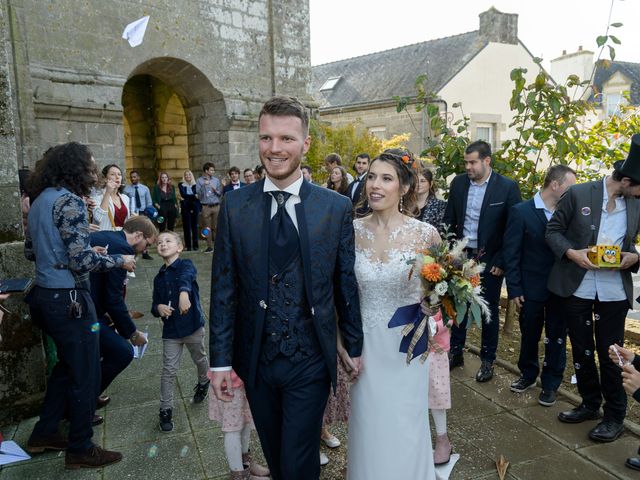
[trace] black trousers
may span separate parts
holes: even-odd
[[[34,436],[42,436],[55,433],[65,412],[69,412],[70,424],[68,442],[68,451],[75,452],[85,451],[92,447],[92,421],[100,388],[99,331],[95,309],[89,292],[85,290],[76,290],[78,303],[82,305],[83,313],[80,318],[69,318],[68,310],[70,302],[69,289],[46,289],[36,286],[27,297],[33,322],[53,339],[57,349],[58,361],[48,379],[46,392],[39,419],[33,430]]]
[[[185,248],[190,249],[198,249],[198,220],[200,208],[196,202],[191,202],[183,201],[181,205],[181,214],[185,243]]]
[[[173,231],[177,217],[177,210],[175,204],[170,200],[160,200],[160,208],[158,209],[159,215],[164,216],[164,223],[159,224],[159,228],[160,232],[168,230]]]
[[[103,392],[124,369],[126,369],[133,359],[133,353],[131,344],[120,335],[111,327],[101,320],[100,323],[100,332],[99,339],[101,363],[101,381],[100,392]]]
[[[490,272],[486,271],[481,274],[481,284],[484,292],[483,296],[487,300],[491,314],[491,318],[488,322],[484,315],[482,319],[481,336],[481,345],[480,354],[481,360],[495,362],[499,335],[499,305],[503,276],[494,276]],[[454,354],[461,353],[466,341],[468,319],[466,316],[459,326],[453,325],[451,329],[450,351]]]
[[[269,364],[259,363],[256,381],[254,386],[244,384],[254,421],[273,480],[318,480],[320,475],[319,453],[322,422],[330,387],[330,375],[322,355],[319,353],[308,359],[295,364],[280,354]]]
[[[545,354],[541,377],[542,386],[544,390],[557,390],[561,384],[566,363],[566,323],[561,306],[562,298],[552,295],[547,302],[541,302],[525,299],[519,318],[521,334],[520,352],[518,366],[523,377],[531,382],[535,381],[540,371],[538,351],[538,345],[544,327],[545,332],[544,349]]]
[[[600,407],[603,397],[605,402],[603,407],[605,420],[622,422],[626,414],[627,397],[623,388],[620,368],[609,359],[608,352],[609,346],[615,343],[621,345],[624,338],[625,321],[629,306],[628,300],[608,302],[602,302],[598,300],[588,300],[572,296],[563,300],[571,344],[578,389],[581,396],[583,405],[595,411]],[[595,361],[595,352],[597,352],[600,368],[599,376]]]

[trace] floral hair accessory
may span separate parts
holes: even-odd
[[[404,165],[408,168],[415,170],[417,170],[418,166],[417,161],[413,159],[411,155],[409,154],[405,154],[401,156],[400,157],[400,158]]]

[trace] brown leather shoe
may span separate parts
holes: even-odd
[[[116,463],[122,460],[122,454],[118,452],[105,450],[95,445],[92,448],[85,452],[79,453],[66,452],[65,461],[65,468],[68,469],[91,468],[99,468]]]
[[[96,405],[96,409],[100,409],[104,407],[110,403],[110,397],[106,395],[100,395],[97,399]]]
[[[32,434],[27,442],[26,451],[33,454],[37,453],[41,453],[47,450],[53,450],[58,451],[66,449],[68,444],[67,438],[58,432],[53,434],[44,436],[36,436]]]
[[[97,426],[103,423],[104,422],[104,418],[100,415],[98,415],[94,414],[92,421],[92,426]]]

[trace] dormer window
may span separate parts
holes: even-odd
[[[321,86],[319,90],[322,91],[332,90],[336,85],[340,79],[341,77],[339,76],[337,77],[332,77],[326,80],[324,84]]]
[[[620,111],[620,104],[624,105],[626,103],[624,98],[622,94],[616,93],[607,93],[605,96],[606,104],[606,108],[607,116],[611,117],[615,115],[619,116],[621,112]]]

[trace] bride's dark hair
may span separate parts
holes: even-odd
[[[416,217],[421,213],[417,203],[417,187],[418,183],[417,168],[417,162],[408,150],[397,148],[392,149],[387,149],[371,161],[369,168],[376,162],[379,161],[389,164],[394,168],[398,177],[401,189],[408,187],[406,193],[401,196],[402,213],[409,216]],[[356,207],[356,211],[362,212],[365,206],[367,210],[365,214],[371,213],[371,209],[366,203],[367,195],[365,182],[364,192]]]

